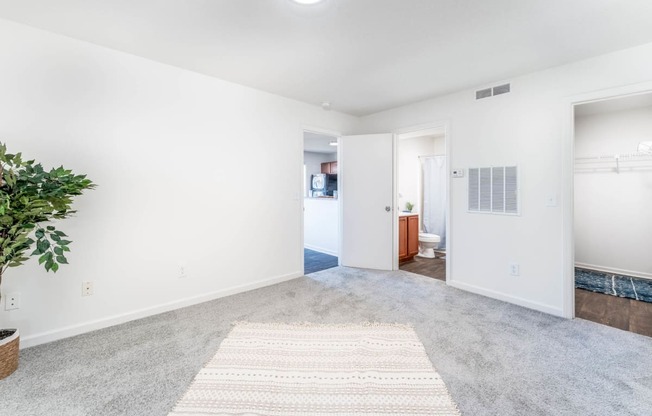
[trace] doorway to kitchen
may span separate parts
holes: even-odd
[[[340,221],[338,162],[338,135],[331,133],[309,130],[304,130],[303,135],[303,176],[302,180],[303,204],[303,253],[304,275],[339,266],[339,259]]]
[[[398,236],[398,259],[399,269],[445,281],[447,276],[448,194],[448,163],[446,141],[446,126],[441,126],[425,129],[419,129],[398,134],[397,149],[397,186]]]

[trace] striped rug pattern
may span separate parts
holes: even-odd
[[[263,416],[302,415],[328,416],[335,415],[426,415],[437,416],[460,415],[444,383],[428,359],[424,347],[411,327],[399,324],[345,324],[341,325],[237,323],[209,363],[200,371],[185,394],[179,401],[170,416],[226,415],[259,415]]]

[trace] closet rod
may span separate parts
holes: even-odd
[[[627,159],[639,160],[652,160],[652,154],[648,153],[643,153],[637,152],[635,153],[617,154],[586,157],[576,157],[575,160],[577,161],[581,160],[592,161],[611,161]]]

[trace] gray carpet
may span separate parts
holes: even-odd
[[[649,415],[652,408],[652,339],[583,320],[569,321],[447,287],[443,282],[405,272],[376,272],[343,268],[334,268],[281,284],[187,308],[61,341],[24,350],[20,368],[14,375],[0,382],[0,415],[165,415],[184,392],[195,374],[214,353],[229,330],[231,321],[244,320],[267,322],[347,322],[374,321],[412,323],[463,414],[471,416],[488,415]]]

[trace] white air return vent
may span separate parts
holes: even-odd
[[[492,167],[470,168],[468,178],[468,210],[472,212],[519,215],[518,175],[517,166],[508,166],[506,167]]]

